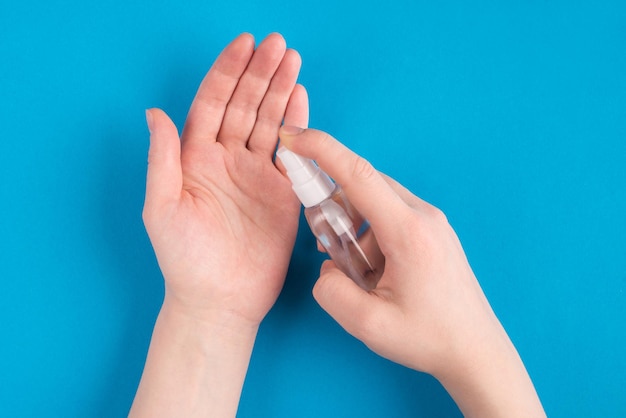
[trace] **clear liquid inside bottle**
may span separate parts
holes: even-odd
[[[363,218],[348,201],[340,187],[337,185],[330,197],[319,204],[305,209],[304,213],[311,230],[338,268],[365,290],[375,289],[384,269],[384,257],[379,248],[372,230]]]

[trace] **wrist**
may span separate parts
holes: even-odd
[[[450,361],[446,367],[440,369],[435,376],[450,394],[466,417],[546,417],[531,380],[517,351],[505,331],[498,323],[498,325],[466,346],[464,350],[451,358],[456,360]]]
[[[221,308],[203,307],[199,308],[184,304],[166,292],[166,295],[159,314],[159,320],[169,327],[180,329],[192,328],[198,331],[192,335],[200,339],[214,339],[219,338],[224,344],[249,345],[253,345],[260,324],[247,318],[231,310]]]
[[[134,417],[171,416],[195,416],[199,413],[217,417],[233,417],[236,413],[239,399],[253,347],[258,327],[236,315],[220,311],[198,311],[187,308],[166,297],[156,322],[144,371],[130,415]]]
[[[282,283],[280,279],[263,276],[253,277],[248,270],[242,271],[226,271],[215,273],[210,276],[164,274],[165,280],[165,295],[162,310],[172,311],[178,315],[204,323],[215,324],[225,324],[234,329],[251,329],[256,330],[278,297]]]

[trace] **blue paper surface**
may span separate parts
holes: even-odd
[[[626,416],[626,331],[626,52],[626,2],[489,2],[330,1],[302,2],[129,1],[91,2],[71,0],[6,2],[0,6],[0,280],[0,416],[103,417],[125,416],[132,402],[163,293],[161,276],[141,221],[148,139],[143,110],[162,106],[181,128],[196,88],[220,50],[240,32],[249,31],[259,40],[269,33],[279,31],[304,59],[300,80],[310,91],[311,126],[328,131],[421,197],[442,208],[457,231],[481,285],[522,356],[550,417]],[[302,224],[284,291],[261,327],[240,404],[240,417],[457,417],[461,414],[443,388],[432,378],[381,359],[342,330],[315,304],[310,293],[322,257],[315,252],[315,241]]]

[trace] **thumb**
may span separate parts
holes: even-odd
[[[370,334],[375,326],[377,307],[381,300],[364,290],[337,268],[332,260],[326,260],[322,266],[320,276],[313,289],[313,296],[321,307],[350,334],[367,344]]]
[[[150,134],[150,146],[148,156],[148,168],[146,188],[146,207],[159,206],[165,202],[178,199],[182,188],[182,172],[180,158],[181,148],[177,128],[165,112],[159,109],[147,109],[146,118]]]

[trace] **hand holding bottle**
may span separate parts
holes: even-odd
[[[369,221],[385,259],[384,271],[376,288],[370,291],[361,289],[330,261],[324,263],[313,293],[319,304],[350,333],[380,355],[411,368],[432,374],[444,385],[466,416],[494,417],[498,416],[517,417],[546,416],[522,362],[484,295],[468,263],[458,238],[441,211],[415,196],[395,181],[376,171],[372,165],[323,132],[284,126],[279,133],[283,145],[295,153],[312,159],[342,187],[351,203]]]
[[[375,242],[374,238],[362,217],[345,196],[341,188],[332,181],[317,165],[313,160],[302,157],[281,146],[277,151],[277,156],[292,184],[292,188],[305,208],[304,213],[308,223],[322,250],[328,253],[336,266],[362,288],[368,290],[375,288],[384,267],[384,258]]]

